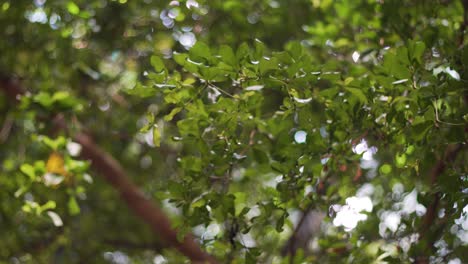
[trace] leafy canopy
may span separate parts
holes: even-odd
[[[421,1],[329,0],[181,1],[40,0],[34,1],[5,1],[0,4],[0,76],[5,90],[12,79],[27,90],[16,105],[6,94],[0,94],[0,230],[0,258],[13,263],[109,263],[163,263],[181,263],[185,259],[130,212],[114,190],[92,168],[94,162],[80,157],[81,147],[72,136],[85,130],[101,148],[118,160],[145,195],[163,208],[178,231],[178,240],[192,232],[203,249],[223,263],[408,263],[415,261],[421,263],[465,263],[468,227],[466,146],[468,114],[467,106],[468,48],[466,41],[467,1]],[[57,113],[66,121],[66,131],[57,129]],[[317,222],[308,232],[301,225]]]

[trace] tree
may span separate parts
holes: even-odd
[[[287,0],[219,1],[36,0],[32,1],[4,1],[0,5],[1,51],[0,64],[0,206],[0,259],[8,263],[177,263],[188,261],[199,263],[467,263],[468,225],[467,189],[468,47],[465,40],[468,21],[468,1],[374,0]]]

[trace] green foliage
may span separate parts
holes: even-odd
[[[332,0],[164,1],[65,0],[61,1],[7,1],[0,4],[0,79],[15,77],[27,90],[16,107],[4,94],[0,94],[0,228],[4,231],[0,245],[0,259],[13,263],[98,263],[117,262],[115,255],[123,254],[132,263],[150,263],[161,255],[170,263],[182,263],[186,258],[172,249],[153,246],[164,244],[124,206],[118,196],[79,155],[80,147],[71,139],[79,131],[89,132],[100,146],[118,160],[145,194],[161,206],[170,217],[181,242],[186,233],[193,233],[204,250],[226,263],[405,263],[426,258],[437,264],[457,258],[466,264],[467,185],[467,111],[468,47],[464,42],[462,1],[409,1]],[[282,254],[299,221],[301,213],[311,209],[324,214],[320,227],[307,236],[307,247],[298,249],[293,257]],[[441,169],[436,166],[447,157],[446,150],[457,145],[463,146],[454,159],[445,161]],[[363,209],[353,209],[346,222],[338,222],[354,198]],[[438,199],[430,227],[424,227],[434,199]],[[58,116],[67,123],[67,131],[58,131]],[[354,225],[348,220],[358,217]]]

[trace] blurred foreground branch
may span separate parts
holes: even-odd
[[[81,157],[90,161],[92,168],[96,170],[120,195],[130,209],[145,222],[146,222],[157,236],[162,238],[168,245],[173,247],[186,256],[194,263],[218,263],[215,259],[202,250],[190,234],[186,235],[182,242],[177,239],[177,231],[171,227],[171,223],[169,219],[162,210],[142,193],[131,181],[117,160],[100,148],[87,133],[81,132],[71,136],[73,140],[82,145],[82,150]],[[7,94],[14,103],[18,102],[20,97],[24,94],[24,90],[21,86],[18,80],[2,77],[0,80],[0,89]],[[57,118],[53,121],[60,124],[53,124],[62,129],[66,130],[67,126],[64,118]]]

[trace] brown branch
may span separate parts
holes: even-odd
[[[289,255],[291,258],[290,260],[292,261],[298,249],[304,249],[306,252],[308,243],[312,237],[316,236],[320,229],[321,223],[326,216],[325,212],[318,210],[319,209],[314,210],[312,204],[305,212],[301,218],[296,228],[284,247],[283,247],[281,252],[283,256]]]
[[[249,135],[249,140],[248,145],[238,154],[242,156],[245,155],[246,152],[255,144],[254,139],[255,136],[257,131],[255,130],[257,129],[255,129],[251,131]]]
[[[363,175],[361,167],[359,163],[359,162],[354,163],[356,164],[356,170],[355,175],[353,179],[353,182],[358,182],[359,180],[362,176]]]
[[[161,252],[165,247],[161,244],[156,242],[150,243],[137,243],[132,241],[124,240],[110,239],[106,239],[100,242],[104,242],[103,243],[112,247],[123,248],[132,250],[133,249],[139,249],[156,250],[157,252]]]
[[[447,147],[444,157],[440,158],[436,164],[431,170],[430,175],[431,184],[434,188],[440,176],[446,168],[447,164],[454,161],[459,151],[463,148],[463,144],[458,144],[456,145],[451,145]],[[429,206],[426,214],[423,220],[423,223],[419,233],[421,239],[433,224],[436,218],[438,206],[440,202],[441,194],[439,191],[434,194],[433,200]]]
[[[361,142],[361,140],[365,138],[368,134],[369,131],[367,130],[365,131],[360,135],[356,138],[351,141],[351,145],[354,146]]]
[[[24,93],[24,92],[20,85],[19,84],[19,80],[12,78],[11,78],[0,76],[0,80],[1,88],[7,96],[11,98],[11,99],[14,103],[18,103],[21,97]]]
[[[308,223],[312,222],[316,219],[320,219],[321,222],[326,215],[321,212],[313,210],[314,204],[312,203],[304,210],[302,216],[299,221],[292,234],[285,245],[282,249],[282,256],[291,255],[291,261],[299,248],[305,248],[306,244],[310,239],[318,230],[318,228],[308,228]],[[324,194],[326,190],[326,183],[328,176],[324,179],[318,181],[316,188],[316,193],[320,195]],[[354,146],[356,145],[368,135],[369,131],[367,130],[351,141],[351,145]],[[362,171],[360,167],[359,163],[357,163],[356,175],[353,179],[354,183],[358,181],[362,175]],[[329,158],[333,157],[333,154],[326,154],[322,156],[321,155],[321,159],[325,158]],[[327,170],[327,166],[325,166],[323,170]]]
[[[91,161],[92,166],[106,181],[112,185],[133,212],[149,225],[155,234],[163,239],[169,246],[173,246],[179,251],[190,259],[194,263],[218,263],[215,259],[202,250],[190,234],[185,236],[182,242],[177,239],[177,231],[171,227],[171,223],[169,219],[160,208],[149,199],[133,184],[120,164],[111,156],[94,143],[90,136],[84,133],[78,133],[73,136],[74,141],[82,145],[82,157]],[[0,81],[0,87],[16,104],[20,97],[24,92],[18,81],[13,81],[3,77]],[[56,118],[53,125],[66,130],[66,124],[64,118]]]
[[[440,158],[432,169],[430,173],[430,178],[431,186],[435,187],[440,177],[446,169],[448,163],[454,162],[458,153],[466,144],[461,143],[456,145],[449,145],[446,150],[444,156]],[[433,199],[429,206],[422,222],[421,227],[419,231],[419,239],[421,240],[428,232],[434,224],[437,217],[437,212],[440,202],[442,196],[442,192],[437,192],[433,194]],[[459,30],[460,34],[458,44],[460,48],[463,46],[465,35],[465,31],[468,24],[468,0],[461,0],[463,8],[463,22]],[[429,258],[425,255],[416,257],[416,263],[421,264],[429,263]],[[446,225],[445,221],[441,224],[443,225],[438,227],[439,231],[438,234],[442,230],[444,225]],[[433,241],[425,243],[429,247],[433,247]],[[466,92],[464,98],[466,104],[468,102]],[[467,129],[465,126],[465,133]]]
[[[460,34],[458,44],[460,48],[464,45],[463,44],[465,36],[465,32],[466,28],[468,25],[468,0],[461,0],[461,1],[463,8],[463,21],[461,25],[459,30]]]
[[[448,163],[454,162],[458,153],[464,146],[463,144],[458,144],[456,145],[449,145],[446,150],[444,156],[440,158],[432,169],[430,173],[430,179],[432,187],[435,187],[440,177],[444,172],[446,168]],[[442,194],[441,192],[436,192],[433,196],[433,200],[429,206],[422,222],[422,225],[419,231],[419,239],[421,242],[424,236],[428,235],[428,231],[432,228],[437,217],[437,212]],[[422,264],[430,263],[428,257],[424,255],[417,257],[415,263]],[[426,243],[428,248],[432,248],[433,240]]]
[[[202,251],[191,235],[187,235],[182,242],[177,240],[177,231],[172,228],[169,218],[165,215],[163,211],[148,199],[143,194],[128,178],[124,170],[116,160],[97,146],[87,134],[79,133],[72,138],[78,143],[82,145],[82,157],[91,161],[93,168],[97,170],[120,194],[122,198],[127,204],[131,210],[149,225],[153,231],[164,239],[168,243],[176,248],[188,257],[193,261],[217,263],[212,257]]]
[[[304,211],[296,227],[287,242],[283,247],[281,251],[283,256],[289,255],[291,258],[291,264],[292,262],[297,250],[301,248],[305,249],[308,241],[319,231],[320,222],[324,219],[326,215],[322,212],[318,210],[314,210],[315,204],[311,202]],[[322,195],[325,193],[326,187],[325,183],[327,179],[327,177],[324,179],[319,181],[316,186],[316,194]]]

